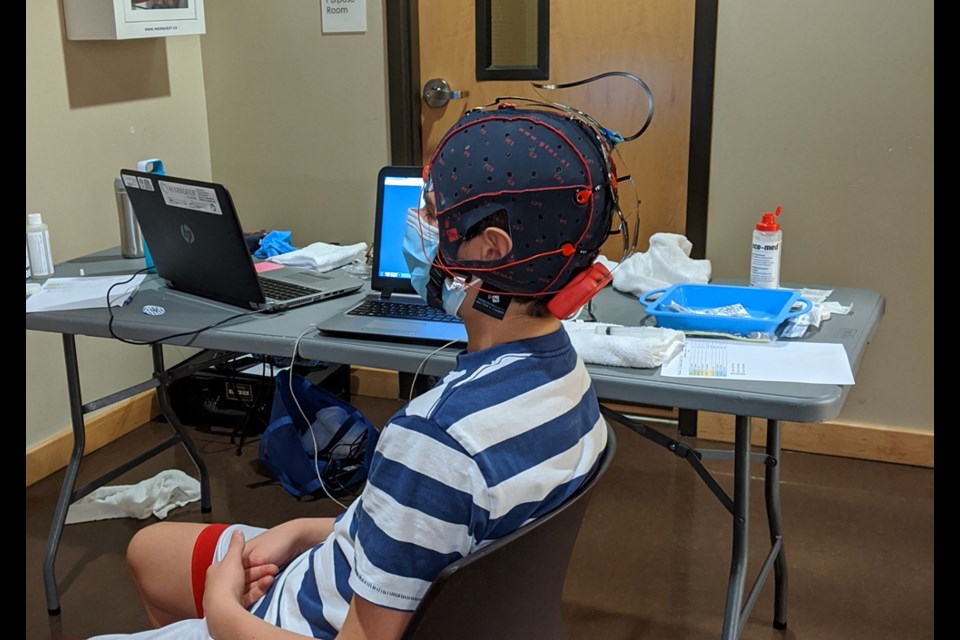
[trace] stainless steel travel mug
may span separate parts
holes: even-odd
[[[119,218],[120,240],[121,255],[125,258],[143,258],[145,254],[141,231],[134,211],[126,192],[122,179],[118,177],[114,183]]]

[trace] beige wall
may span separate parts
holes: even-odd
[[[783,254],[782,281],[875,289],[886,297],[885,317],[868,349],[839,422],[933,431],[933,229],[934,29],[933,0],[903,3],[897,0],[816,1],[799,3],[722,0],[719,14],[707,249],[716,277],[748,278],[750,231],[761,214],[782,204]]]
[[[210,160],[199,36],[116,42],[74,42],[65,40],[60,0],[26,2],[26,212],[39,211],[50,228],[54,260],[61,261],[113,246],[119,243],[118,220],[112,181],[122,167],[133,167],[138,160],[159,157],[170,170],[199,176],[210,176]],[[26,335],[26,448],[70,428],[61,338],[57,335],[30,331]],[[78,344],[84,400],[92,400],[125,387],[131,379],[143,379],[152,369],[148,350],[115,342],[80,338]]]
[[[64,40],[59,0],[27,3],[27,211],[41,211],[51,230],[55,261],[64,260],[118,244],[118,227],[112,182],[119,169],[146,158],[161,157],[169,174],[220,180],[230,187],[245,227],[291,230],[297,247],[317,241],[348,243],[371,240],[375,174],[388,160],[385,60],[381,2],[368,1],[366,34],[321,34],[320,1],[286,0],[282,3],[206,1],[206,35],[112,42],[77,42]],[[61,341],[56,335],[27,331],[26,448],[70,429]],[[149,351],[105,340],[78,338],[83,399],[92,401],[150,373]],[[189,355],[189,350],[168,348],[170,362]]]
[[[718,278],[747,277],[750,231],[760,213],[782,203],[784,236],[783,280],[872,288],[887,296],[886,316],[865,358],[840,420],[850,423],[933,431],[933,1],[904,4],[887,0],[791,4],[724,0],[720,6],[707,252]],[[111,184],[118,169],[147,157],[161,157],[171,173],[212,177],[230,184],[246,226],[293,229],[295,243],[370,240],[373,175],[388,158],[381,2],[369,1],[367,34],[320,34],[319,2],[247,3],[207,0],[207,34],[125,43],[73,43],[63,41],[59,1],[27,2],[26,72],[27,211],[41,211],[50,226],[57,261],[116,244],[117,224]],[[60,338],[55,335],[27,332],[27,447],[69,428]],[[85,398],[98,397],[149,371],[147,351],[104,340],[79,339],[81,368],[99,372],[83,378]]]
[[[226,0],[207,1],[207,34],[201,39],[209,121],[213,175],[229,187],[246,229],[292,230],[292,245],[302,247],[317,241],[346,244],[372,241],[376,174],[389,160],[384,34],[381,1],[367,0],[367,33],[321,33],[320,0],[293,0],[237,3]]]

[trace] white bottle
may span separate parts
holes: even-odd
[[[29,213],[28,222],[26,229],[27,249],[33,278],[37,279],[51,277],[54,272],[54,263],[51,248],[48,226],[42,222],[41,213]]]
[[[753,232],[750,274],[750,285],[757,288],[777,289],[780,285],[780,274],[782,239],[782,232],[775,218],[781,214],[782,207],[778,206],[774,212],[765,212]]]

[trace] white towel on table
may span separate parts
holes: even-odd
[[[651,236],[649,250],[645,253],[636,253],[620,263],[613,262],[602,256],[597,259],[613,273],[613,286],[616,290],[639,296],[646,292],[667,287],[677,283],[692,283],[705,284],[710,281],[712,266],[709,260],[697,260],[688,258],[693,245],[685,236],[669,233],[658,233]]]
[[[129,517],[144,519],[152,515],[163,520],[175,508],[184,506],[200,499],[200,483],[179,469],[164,470],[151,478],[134,485],[105,486],[95,490],[71,505],[64,523],[69,524],[114,518]]]
[[[629,327],[605,323],[572,321],[564,320],[563,324],[576,351],[586,363],[623,367],[642,368],[656,368],[672,359],[682,348],[685,337],[684,333],[676,330],[654,327]]]
[[[267,258],[269,261],[285,265],[305,268],[321,272],[326,272],[345,265],[355,260],[364,259],[367,249],[367,244],[362,242],[351,245],[342,246],[317,242],[311,244],[304,248]]]

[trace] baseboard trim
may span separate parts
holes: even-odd
[[[781,446],[786,450],[934,468],[934,433],[916,430],[831,423],[803,423],[781,422]],[[86,455],[160,416],[155,391],[148,391],[104,410],[86,421]],[[26,487],[66,467],[73,445],[72,431],[68,430],[26,449]],[[399,378],[397,372],[369,367],[351,367],[350,394],[380,398],[399,399]],[[697,437],[704,440],[732,443],[734,434],[734,415],[699,412]],[[676,410],[614,403],[610,407],[625,414],[645,416],[669,420],[676,418]],[[766,439],[766,420],[753,419],[751,440],[754,446],[764,446]]]
[[[85,431],[86,435],[84,456],[93,452],[159,416],[160,412],[155,390],[151,390],[110,406],[85,420]],[[26,486],[28,487],[67,466],[74,445],[72,428],[44,440],[26,450]]]
[[[781,421],[781,447],[785,450],[820,454],[923,467],[934,468],[934,433],[930,432],[900,428],[854,425],[839,423],[800,423]],[[697,436],[702,439],[730,443],[734,440],[735,416],[705,412],[699,412],[697,426]],[[753,419],[751,425],[751,441],[754,446],[764,446],[766,442],[766,419]]]
[[[399,376],[397,372],[388,370],[366,367],[352,366],[350,374],[350,395],[356,395],[380,398],[399,399]]]

